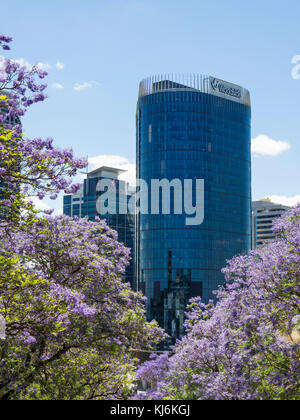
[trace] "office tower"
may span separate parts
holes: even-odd
[[[202,224],[194,226],[186,226],[186,214],[140,214],[137,219],[137,259],[138,287],[145,292],[148,299],[147,312],[149,319],[155,318],[173,338],[182,336],[184,332],[184,313],[190,297],[201,296],[205,302],[214,297],[213,293],[224,280],[221,270],[234,255],[248,252],[251,245],[251,162],[250,154],[251,120],[250,94],[245,88],[211,77],[194,75],[185,77],[163,76],[154,77],[144,80],[140,84],[137,108],[137,178],[143,179],[150,185],[152,179],[179,179],[183,184],[185,179],[193,180],[193,194],[196,195],[196,179],[204,179],[204,220]]]
[[[264,199],[252,202],[252,249],[255,249],[276,238],[273,232],[272,227],[274,219],[282,216],[289,208],[289,207],[278,204],[273,203],[268,199]]]
[[[127,267],[125,280],[131,284],[134,289],[136,287],[134,265],[135,255],[134,251],[135,247],[135,218],[134,214],[120,214],[125,212],[120,210],[126,208],[134,190],[127,184],[117,178],[126,171],[109,167],[102,167],[86,174],[86,178],[80,189],[76,194],[64,196],[64,214],[73,217],[83,218],[87,217],[92,221],[97,216],[106,220],[108,225],[118,233],[118,240],[131,250],[131,258],[130,265]],[[116,214],[109,214],[103,215],[99,214],[98,210],[102,192],[98,190],[97,186],[100,180],[107,180],[114,185],[116,192],[116,196],[111,198],[116,200],[115,204],[116,208]],[[122,194],[119,194],[121,190]]]
[[[6,182],[0,182],[0,219],[10,219],[10,206],[7,206],[6,202],[7,198],[10,198],[13,193],[19,191],[19,187],[11,187],[10,183]],[[19,126],[19,130],[21,133],[21,122],[20,118],[16,115],[10,116],[9,113],[9,109],[7,104],[5,100],[0,100],[0,114],[7,117],[4,123],[0,124],[0,134],[4,134],[5,130],[9,130],[15,128],[13,127]],[[11,94],[7,91],[1,91],[0,95],[10,99]],[[1,166],[1,160],[0,162],[0,168]]]

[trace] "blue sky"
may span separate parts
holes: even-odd
[[[253,171],[253,199],[271,196],[284,203],[293,205],[300,197],[299,181],[300,177],[300,68],[296,67],[300,60],[300,0],[254,0],[246,2],[235,0],[211,0],[206,2],[199,0],[64,0],[47,2],[12,0],[0,0],[1,19],[0,32],[12,36],[14,41],[11,57],[33,64],[39,61],[49,68],[47,103],[33,106],[23,122],[26,136],[53,137],[58,147],[72,147],[78,156],[91,156],[91,166],[111,163],[133,170],[135,158],[135,113],[139,80],[153,74],[170,73],[205,73],[244,86],[251,91],[253,109],[252,136],[254,140]]]

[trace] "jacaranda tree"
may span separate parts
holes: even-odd
[[[65,217],[47,217],[38,214],[29,200],[33,195],[42,200],[46,194],[55,200],[60,190],[68,193],[77,192],[78,185],[72,185],[72,178],[79,169],[86,166],[85,159],[75,159],[72,150],[61,150],[54,147],[51,139],[26,139],[22,131],[20,119],[31,105],[44,100],[46,85],[37,83],[47,75],[36,66],[28,70],[12,60],[6,60],[0,75],[0,307],[0,314],[6,324],[6,340],[0,339],[0,399],[96,399],[125,397],[131,390],[135,360],[132,350],[149,348],[163,338],[163,333],[156,323],[147,323],[145,318],[144,299],[140,294],[133,292],[123,280],[124,271],[129,259],[129,252],[117,239],[117,234],[108,227],[104,221],[97,220],[93,222]],[[11,38],[0,35],[0,47],[8,51]]]
[[[13,221],[21,221],[19,216],[24,209],[28,218],[33,209],[28,198],[34,196],[43,199],[46,194],[55,199],[60,191],[77,192],[79,185],[72,185],[72,177],[76,174],[77,170],[86,167],[86,159],[75,159],[71,149],[65,150],[54,148],[52,139],[45,140],[38,138],[32,139],[24,138],[20,119],[26,112],[30,106],[46,99],[44,92],[47,85],[37,82],[46,77],[47,73],[36,66],[29,70],[12,60],[7,59],[0,70],[0,193],[0,214],[7,216],[1,218],[0,225],[4,226],[7,221],[10,229]],[[8,49],[11,38],[4,36],[0,36],[0,48]]]
[[[3,344],[4,358],[2,356],[3,396],[59,399],[88,398],[120,398],[130,391],[128,387],[133,378],[134,359],[130,355],[130,350],[146,348],[162,339],[162,333],[155,323],[147,323],[145,319],[144,298],[132,291],[129,285],[124,283],[123,276],[128,260],[129,251],[117,241],[117,234],[106,225],[105,221],[90,222],[86,219],[74,219],[64,216],[35,221],[25,230],[13,232],[2,243],[1,252],[9,262],[2,265],[3,274],[0,284],[1,305],[0,312],[7,320],[7,339]],[[10,368],[14,365],[13,376]]]
[[[239,256],[230,261],[224,271],[227,283],[217,293],[218,303],[203,304],[200,298],[192,300],[188,309],[186,326],[187,334],[174,348],[172,353],[154,357],[139,368],[138,376],[148,384],[147,398],[156,399],[242,400],[251,399],[265,400],[282,399],[300,399],[300,393],[300,275],[300,205],[288,212],[274,223],[274,232],[279,236],[275,241],[260,249],[254,251],[248,256]]]

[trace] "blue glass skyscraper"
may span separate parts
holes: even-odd
[[[195,185],[196,179],[204,179],[204,222],[197,226],[186,226],[186,214],[139,214],[137,222],[137,263],[139,288],[144,291],[148,299],[148,319],[155,318],[173,338],[184,335],[184,312],[190,297],[201,296],[205,302],[214,297],[213,293],[224,280],[221,270],[234,255],[248,252],[251,245],[251,159],[250,150],[251,128],[251,109],[249,92],[244,88],[212,77],[200,76],[190,76],[182,78],[166,77],[155,77],[141,81],[137,109],[137,178],[143,179],[150,185],[152,179],[181,179],[192,179]]]

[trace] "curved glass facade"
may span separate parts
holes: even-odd
[[[173,338],[184,335],[184,314],[189,298],[200,295],[205,302],[214,297],[213,293],[224,280],[221,270],[234,255],[248,252],[251,245],[251,172],[250,146],[251,132],[251,106],[236,101],[178,84],[171,86],[169,80],[165,88],[153,89],[152,93],[140,95],[137,110],[137,177],[144,180],[151,186],[151,179],[204,179],[205,185],[204,222],[198,226],[186,226],[186,214],[155,215],[140,214],[137,223],[137,259],[139,288],[144,291],[148,299],[148,319],[155,318]]]

